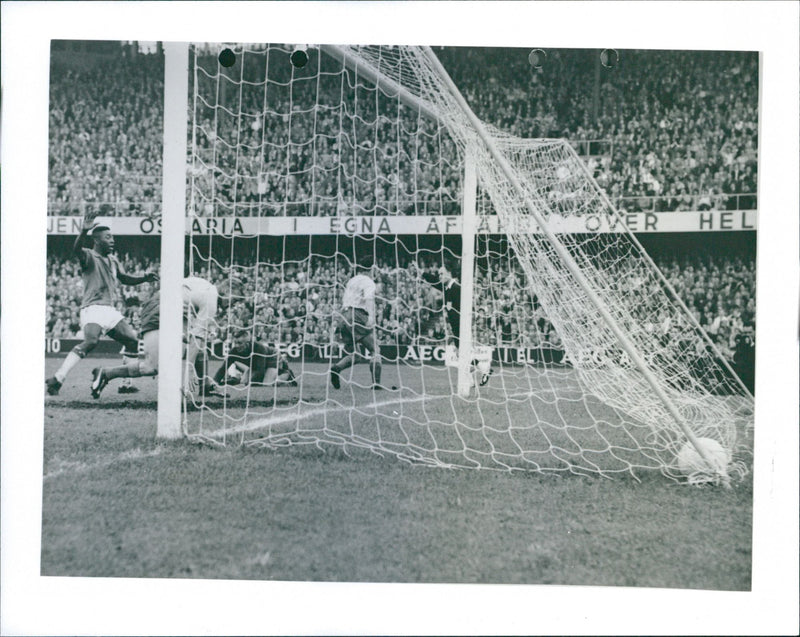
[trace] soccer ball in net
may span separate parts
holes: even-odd
[[[711,462],[711,465],[703,458],[693,444],[689,440],[684,444],[677,456],[677,464],[681,473],[691,478],[700,475],[705,475],[710,478],[727,475],[727,467],[730,461],[730,455],[717,440],[709,438],[698,438],[697,442]]]

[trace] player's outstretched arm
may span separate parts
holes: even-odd
[[[132,275],[124,271],[120,263],[117,272],[117,277],[119,281],[125,285],[138,285],[147,282],[154,282],[159,280],[159,276],[157,272],[154,271],[148,272],[142,275]]]
[[[432,286],[441,292],[442,279],[438,273],[431,273],[426,271],[420,270],[416,263],[412,261],[410,268],[411,275],[415,278]]]
[[[441,291],[442,280],[437,274],[433,273],[425,272],[421,272],[421,280],[427,283],[439,291]]]

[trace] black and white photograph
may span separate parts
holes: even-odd
[[[758,467],[781,444],[797,439],[797,403],[764,445],[762,394],[769,393],[761,339],[774,317],[768,297],[777,282],[763,273],[772,205],[764,206],[765,170],[765,91],[770,59],[758,44],[665,46],[642,42],[552,46],[553,38],[445,44],[378,37],[309,37],[273,28],[262,38],[194,37],[49,37],[47,47],[46,188],[32,206],[44,284],[29,297],[43,317],[27,354],[40,359],[25,379],[43,417],[39,430],[36,576],[46,582],[196,583],[204,587],[236,585],[450,585],[527,590],[755,594]],[[341,633],[349,624],[300,624],[281,632]],[[372,632],[416,632],[391,621]],[[10,272],[5,231],[3,285]]]

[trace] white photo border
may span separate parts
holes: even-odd
[[[793,634],[798,628],[798,295],[800,284],[798,173],[798,24],[800,4],[785,2],[476,2],[166,3],[10,2],[2,4],[2,209],[2,563],[2,634],[641,634]],[[596,587],[453,585],[385,585],[40,577],[44,358],[39,349],[44,328],[49,40],[53,39],[161,40],[517,46],[536,48],[700,49],[761,51],[761,74],[757,304],[758,319],[753,590],[748,593]]]

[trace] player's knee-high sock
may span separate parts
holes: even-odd
[[[196,374],[198,378],[203,379],[205,378],[207,369],[206,362],[206,357],[204,352],[199,352],[195,360],[194,365],[194,369]]]
[[[382,366],[380,359],[370,361],[370,370],[372,375],[373,383],[379,386],[381,379]]]
[[[123,349],[122,358],[122,362],[124,367],[130,368],[131,364],[136,364],[136,368],[138,371],[138,361],[136,358],[132,358],[128,356],[126,351]],[[124,377],[121,383],[124,386],[132,386],[131,378],[136,376],[131,375]]]
[[[131,364],[124,365],[110,368],[103,369],[105,375],[108,380],[112,380],[118,378],[127,379],[133,376],[139,376],[137,363],[135,372],[130,369]]]
[[[157,374],[157,370],[143,361],[133,360],[125,365],[109,368],[104,368],[104,374],[109,381],[117,378],[125,379],[136,378],[143,376],[153,376]]]
[[[222,384],[228,369],[232,363],[229,362],[228,359],[225,359],[222,365],[218,368],[213,377],[213,381],[217,384]]]
[[[86,354],[83,350],[79,348],[81,346],[77,346],[71,350],[59,368],[54,375],[59,383],[63,383],[66,377],[71,370],[80,360],[86,356]]]
[[[347,355],[334,364],[331,368],[336,372],[340,372],[354,364],[354,355]]]
[[[205,391],[219,384],[215,379],[210,377],[207,373],[208,368],[206,355],[204,351],[198,352],[193,365],[193,370],[197,380],[199,391]],[[222,368],[224,373],[227,368]]]
[[[458,348],[451,343],[446,345],[445,349],[444,360],[446,366],[453,367],[457,367],[458,363]]]
[[[143,361],[133,360],[125,366],[128,372],[128,378],[134,378],[144,376],[153,376],[157,374],[157,370]]]

